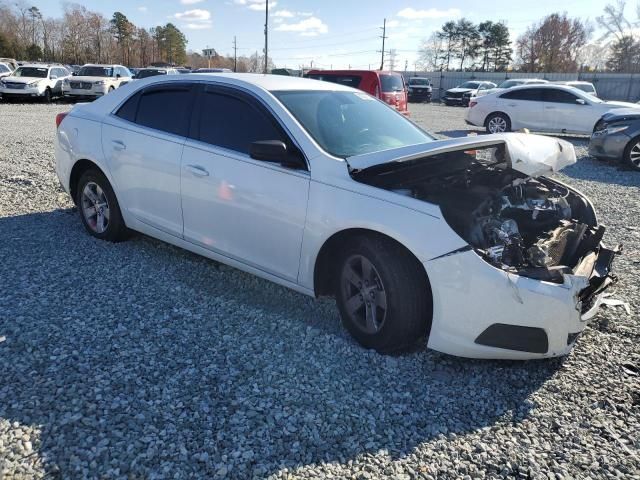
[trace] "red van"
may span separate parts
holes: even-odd
[[[407,104],[407,88],[402,75],[396,72],[390,71],[348,70],[311,70],[304,76],[307,78],[321,80],[340,84],[360,89],[378,98],[394,107],[401,113],[405,115],[409,115]]]

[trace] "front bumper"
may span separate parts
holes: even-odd
[[[429,348],[452,355],[474,358],[523,360],[561,356],[569,353],[579,335],[599,309],[602,292],[616,280],[611,273],[611,264],[617,251],[608,249],[601,245],[596,252],[585,258],[572,275],[565,275],[563,284],[542,281],[506,272],[490,265],[471,249],[427,261],[424,265],[430,279],[433,297],[433,318],[428,343]]]
[[[445,95],[442,100],[448,105],[462,105],[463,103],[463,98],[461,97],[450,97]]]
[[[418,92],[413,91],[409,91],[408,96],[408,100],[411,101],[423,101],[425,100],[430,101],[432,98],[432,92],[430,91]]]
[[[631,138],[623,132],[609,134],[604,131],[594,132],[590,138],[589,149],[589,155],[595,157],[613,160],[621,160],[623,157],[625,149]]]
[[[45,90],[37,87],[34,87],[22,89],[17,89],[2,87],[0,87],[0,95],[6,98],[19,98],[40,97],[44,95]]]

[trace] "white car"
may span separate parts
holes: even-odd
[[[559,81],[554,83],[573,87],[583,91],[594,96],[597,96],[597,92],[595,87],[593,83],[584,81],[579,81]]]
[[[61,183],[75,201],[87,233],[112,242],[125,239],[130,228],[312,296],[335,295],[344,326],[364,346],[384,353],[404,350],[425,336],[431,349],[466,357],[516,359],[541,358],[566,354],[598,308],[602,291],[613,281],[608,272],[615,252],[600,244],[603,232],[590,201],[571,187],[542,176],[575,162],[574,148],[566,141],[526,134],[504,134],[437,141],[392,108],[364,92],[333,83],[272,75],[238,74],[194,74],[187,77],[152,77],[56,116],[56,170]]]
[[[87,64],[82,67],[75,76],[68,79],[63,85],[65,97],[86,98],[96,98],[107,94],[132,80],[132,76],[130,72],[126,67],[119,65],[103,65]]]
[[[41,99],[48,104],[55,97],[62,95],[62,86],[65,79],[70,77],[71,73],[63,66],[42,64],[24,64],[9,75],[4,77],[0,81],[0,93],[5,100],[35,98]]]
[[[517,78],[515,79],[508,79],[500,83],[497,87],[486,90],[482,90],[477,92],[476,96],[482,96],[495,93],[501,92],[508,89],[518,86],[525,85],[529,85],[544,84],[549,83],[547,80],[534,78]]]
[[[11,75],[13,71],[9,65],[5,63],[0,63],[0,78],[6,77]]]
[[[490,133],[506,132],[525,128],[541,132],[590,135],[603,114],[613,109],[627,107],[639,108],[637,104],[612,101],[606,102],[573,87],[552,84],[514,87],[506,91],[475,98],[470,104],[466,114],[467,124],[484,127]]]
[[[175,68],[151,67],[146,68],[142,68],[137,70],[134,80],[139,80],[150,77],[154,76],[171,75],[177,75],[181,73]]]

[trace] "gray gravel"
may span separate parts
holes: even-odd
[[[621,307],[606,308],[588,328],[570,357],[552,361],[506,362],[464,360],[424,350],[397,357],[385,357],[358,347],[341,327],[332,301],[317,301],[140,235],[118,246],[96,240],[85,234],[72,206],[59,187],[53,165],[54,115],[69,106],[0,105],[0,144],[0,478],[252,478],[542,478],[640,478],[640,272],[640,175],[586,158],[586,140],[572,138],[581,160],[559,176],[589,194],[608,228],[609,243],[624,242],[627,252],[616,264],[620,282],[612,293],[631,305],[630,315]],[[462,109],[420,104],[412,107],[414,119],[442,136],[466,135]]]

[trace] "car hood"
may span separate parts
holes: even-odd
[[[636,107],[637,108],[621,108],[609,111],[602,116],[603,120],[608,123],[612,122],[616,122],[628,120],[635,120],[640,119],[640,108]]]
[[[506,90],[505,88],[501,88],[497,87],[495,88],[479,91],[477,95],[482,96],[500,92]]]
[[[39,81],[46,80],[45,78],[37,77],[22,77],[8,76],[3,78],[4,81],[8,81],[13,83],[26,84],[36,81]]]
[[[640,109],[640,105],[634,103],[618,101],[607,101],[603,104],[612,108],[620,108],[624,107],[629,108]]]
[[[528,176],[537,176],[559,171],[563,168],[576,162],[576,155],[572,144],[564,140],[555,138],[524,133],[505,133],[443,140],[365,154],[346,158],[350,173],[359,173],[371,167],[387,164],[392,168],[394,164],[415,160],[429,161],[429,157],[438,153],[443,153],[458,150],[466,150],[500,144],[504,144],[506,148],[507,160],[510,167]]]
[[[74,76],[69,78],[69,81],[76,82],[91,82],[100,81],[111,80],[111,77],[107,77],[87,76]]]
[[[457,93],[462,93],[469,92],[474,90],[476,89],[466,88],[461,88],[457,87],[455,88],[454,88],[446,90],[446,92]]]

